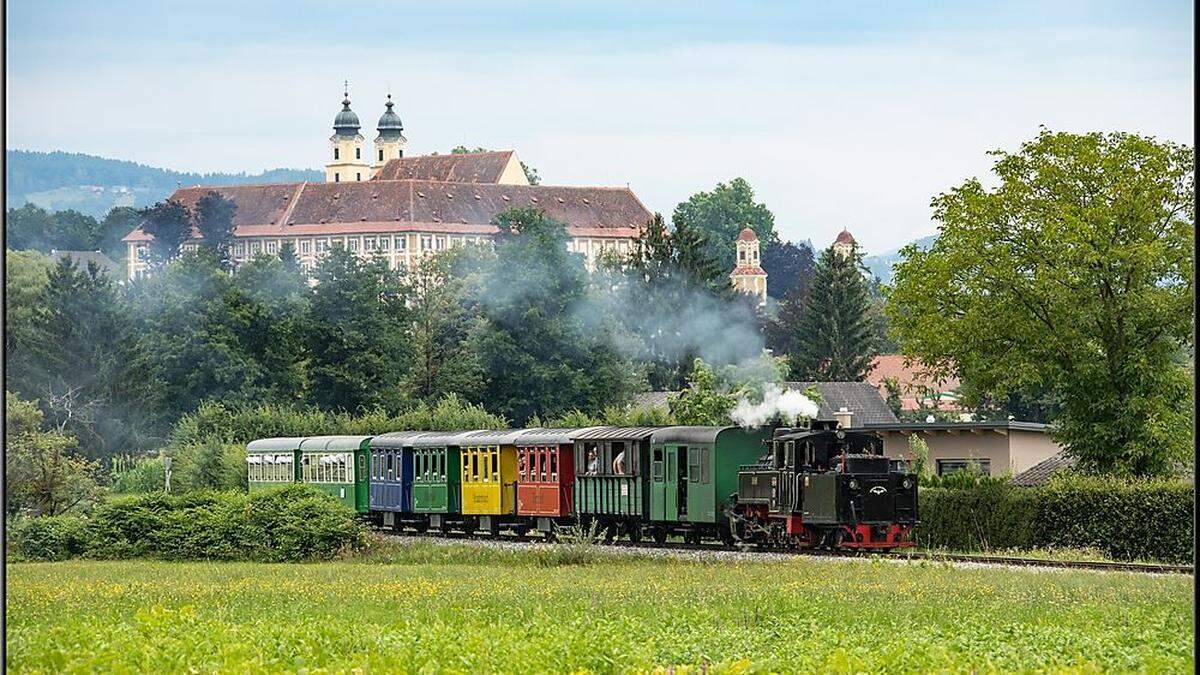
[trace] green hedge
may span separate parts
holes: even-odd
[[[1006,483],[985,482],[969,488],[923,488],[919,494],[920,522],[917,539],[922,546],[965,551],[1048,548],[1091,548],[1103,551],[1114,559],[1190,562],[1194,559],[1194,486],[1176,480],[1132,481],[1113,478],[1066,476],[1034,488],[1017,487]]]
[[[141,495],[115,498],[95,508],[90,517],[62,516],[32,519],[19,524],[10,540],[13,554],[29,560],[56,560],[76,556],[113,559],[150,558],[173,560],[247,560],[273,562],[330,559],[342,551],[360,546],[364,530],[352,510],[328,496],[304,485],[289,485],[248,494],[201,492],[179,495]]]

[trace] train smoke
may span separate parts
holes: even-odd
[[[810,419],[816,417],[819,409],[817,404],[799,391],[785,390],[772,383],[768,383],[764,389],[763,398],[760,403],[753,403],[744,394],[730,413],[733,422],[744,428],[757,428],[778,418],[786,425],[794,424],[797,419],[805,418]]]

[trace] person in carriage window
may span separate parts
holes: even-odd
[[[586,476],[587,475],[592,476],[597,475],[599,466],[599,462],[596,451],[594,448],[589,451],[589,462]]]
[[[626,473],[625,468],[625,451],[622,449],[613,461],[613,473],[617,475],[623,475]]]

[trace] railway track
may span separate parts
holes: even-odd
[[[680,542],[657,543],[648,541],[634,542],[618,540],[601,544],[607,547],[616,548],[755,553],[794,555],[855,559],[879,559],[957,563],[971,563],[1018,567],[1031,567],[1168,574],[1194,574],[1194,566],[1159,563],[1144,563],[1112,561],[1065,560],[979,554],[960,554],[928,552],[911,549],[886,553],[855,551],[834,551],[818,549],[782,549],[753,546],[729,547],[719,544],[691,544]],[[389,529],[377,527],[373,530],[382,535],[396,537],[464,540],[490,542],[498,541],[529,545],[547,545],[551,541],[541,536],[519,536],[508,533],[496,535],[457,532],[439,533],[396,532]]]

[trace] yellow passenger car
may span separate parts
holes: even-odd
[[[481,529],[496,530],[500,523],[516,513],[517,465],[516,439],[525,430],[510,431],[480,431],[461,437],[461,468],[462,512],[464,516],[484,516],[480,520]]]

